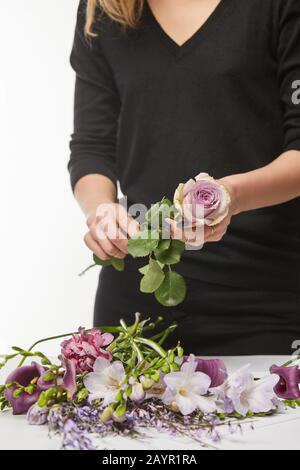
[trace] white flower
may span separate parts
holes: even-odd
[[[206,414],[210,413],[216,410],[216,405],[210,398],[205,396],[208,392],[209,387],[211,383],[211,379],[207,375],[200,372],[196,372],[197,364],[193,355],[191,355],[188,362],[185,362],[182,366],[180,371],[167,374],[164,378],[167,388],[162,397],[162,401],[168,405],[177,406],[179,410],[184,416],[192,413],[197,409]]]
[[[229,379],[221,386],[210,390],[218,399],[225,400],[229,399],[234,410],[243,416],[246,416],[248,412],[259,413],[266,413],[276,408],[276,396],[273,389],[276,382],[272,376],[256,381],[250,370],[250,365],[247,365],[229,377]]]
[[[118,391],[122,389],[123,382],[125,378],[125,371],[123,365],[120,361],[111,362],[99,356],[94,364],[94,371],[85,376],[83,380],[85,386],[90,393],[89,398],[90,402],[97,399],[103,399],[103,405],[106,406],[114,401]]]

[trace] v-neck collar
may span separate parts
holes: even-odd
[[[165,46],[167,46],[170,52],[178,58],[183,56],[187,52],[192,49],[199,39],[204,39],[205,35],[213,25],[217,23],[225,9],[229,1],[230,0],[221,0],[215,8],[210,15],[200,27],[196,30],[197,31],[181,45],[180,45],[174,40],[169,35],[163,28],[155,16],[147,0],[146,0],[145,5],[145,12],[146,16],[149,20],[158,36]]]

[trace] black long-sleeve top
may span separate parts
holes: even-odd
[[[148,206],[166,195],[171,199],[178,184],[203,171],[217,178],[236,173],[246,172],[266,165],[287,150],[300,150],[300,109],[297,82],[300,78],[300,0],[222,0],[205,24],[180,48],[162,29],[147,4],[138,30],[125,30],[104,15],[99,15],[94,28],[99,34],[96,38],[88,39],[84,36],[85,0],[80,1],[71,62],[76,75],[74,132],[72,136],[69,167],[72,186],[83,176],[94,173],[105,175],[115,182],[119,181],[123,192],[131,203],[142,203]],[[190,277],[231,286],[297,291],[300,283],[300,197],[290,202],[267,208],[247,212],[234,216],[228,232],[221,242],[206,244],[201,251],[187,252],[179,270]]]

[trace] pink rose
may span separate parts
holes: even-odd
[[[205,224],[211,226],[216,225],[224,220],[228,214],[231,201],[229,193],[225,187],[219,183],[206,173],[200,173],[195,179],[191,179],[187,183],[179,185],[174,196],[174,204],[184,220],[193,226],[197,226]]]
[[[76,371],[79,375],[85,371],[89,372],[93,371],[93,366],[97,358],[100,357],[104,358],[110,361],[112,360],[112,353],[104,348],[109,345],[113,340],[113,335],[106,333],[102,334],[100,330],[96,328],[87,333],[84,328],[80,328],[78,333],[68,340],[61,343],[62,353],[63,358],[74,361],[76,366]]]

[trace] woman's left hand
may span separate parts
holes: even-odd
[[[189,245],[197,247],[202,245],[207,242],[216,242],[221,241],[226,234],[232,218],[231,212],[222,222],[214,226],[210,226],[204,225],[204,227],[197,227],[183,229],[182,227],[178,227],[177,222],[171,219],[166,219],[170,226],[170,232],[171,238],[183,241]]]
[[[183,227],[174,220],[169,218],[165,220],[170,226],[170,232],[171,238],[183,241],[184,242],[191,246],[199,247],[208,242],[218,242],[222,240],[226,234],[233,215],[238,213],[234,185],[231,178],[230,176],[217,181],[225,187],[230,195],[231,200],[228,214],[219,224],[212,226],[207,225],[189,228]]]

